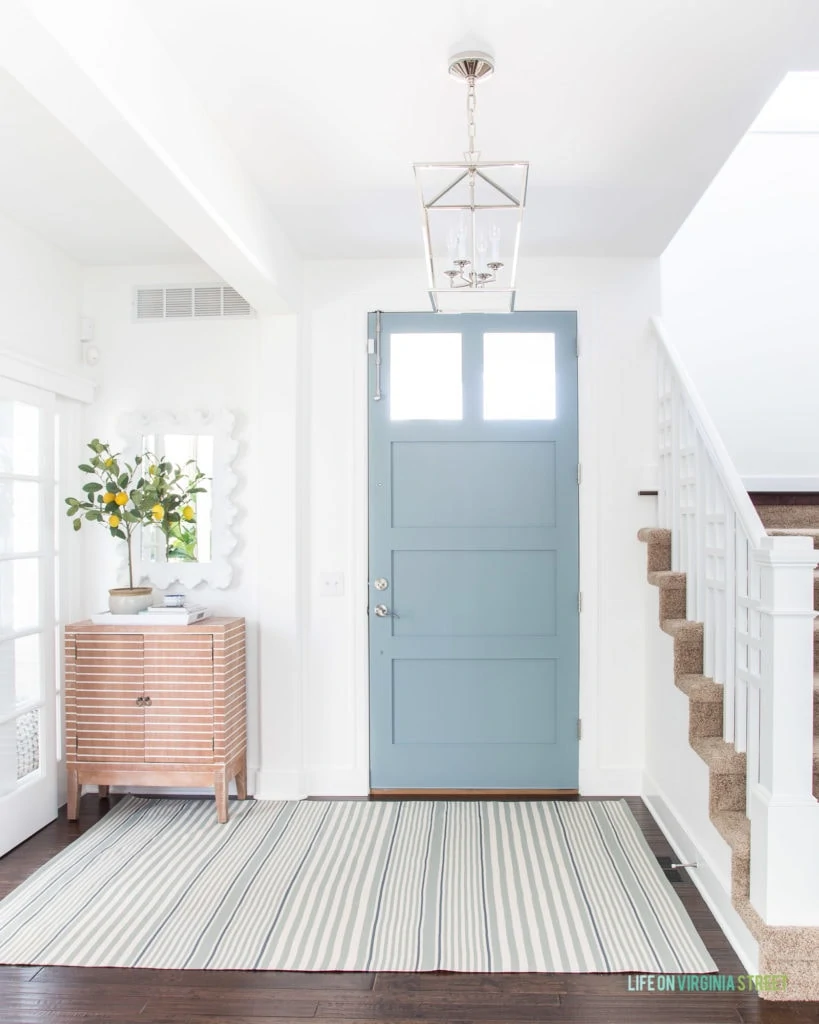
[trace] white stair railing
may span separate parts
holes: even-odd
[[[812,795],[813,740],[813,571],[818,561],[810,537],[769,537],[726,449],[660,320],[655,319],[659,388],[659,524],[672,532],[672,569],[687,573],[687,618],[704,624],[704,674],[724,686],[723,738],[747,756],[746,812],[751,822],[751,904],[768,925],[819,925],[819,805]]]

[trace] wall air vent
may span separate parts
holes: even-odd
[[[248,302],[233,288],[226,285],[188,285],[136,288],[133,307],[136,322],[151,322],[173,320],[227,318],[246,318],[254,316],[255,312]]]

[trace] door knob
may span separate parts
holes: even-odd
[[[375,615],[382,618],[390,616],[396,618],[400,617],[394,611],[389,610],[387,606],[383,604],[375,605]]]

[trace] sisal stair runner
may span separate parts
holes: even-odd
[[[787,993],[767,993],[766,998],[794,1000],[819,1000],[819,928],[765,926],[750,903],[750,823],[745,812],[746,786],[746,757],[722,739],[723,687],[703,674],[703,624],[686,620],[686,574],[671,571],[671,533],[665,529],[647,528],[639,531],[638,538],[647,544],[647,576],[649,583],[659,588],[660,628],[674,639],[674,683],[689,699],[689,744],[709,769],[709,817],[731,849],[731,902],[759,944],[761,973],[789,975]],[[819,549],[819,505],[782,506],[764,505],[756,508],[768,532],[774,536],[811,536]],[[813,791],[819,800],[819,671],[814,676],[814,736]],[[819,618],[814,624],[814,666],[819,670]],[[814,605],[819,611],[819,570],[814,578]]]

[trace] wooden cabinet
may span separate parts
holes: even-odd
[[[234,777],[239,798],[246,798],[246,727],[245,620],[238,618],[211,618],[189,626],[98,626],[86,621],[69,625],[65,631],[65,754],[68,773],[68,819],[76,820],[82,784],[97,784],[105,794],[109,785],[214,786],[219,822],[227,821],[227,788]]]

